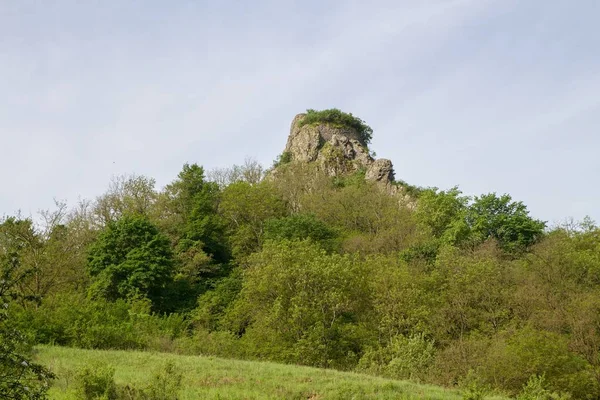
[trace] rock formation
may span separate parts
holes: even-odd
[[[332,124],[324,123],[309,124],[301,126],[301,122],[306,114],[299,114],[293,119],[285,151],[287,158],[293,162],[314,162],[331,176],[351,173],[361,170],[365,170],[365,178],[376,183],[390,192],[396,192],[397,188],[394,184],[394,172],[392,162],[386,159],[373,159],[365,143],[361,141],[357,132],[351,128],[336,126]]]

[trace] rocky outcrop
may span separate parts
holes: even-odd
[[[323,123],[300,126],[305,114],[299,114],[293,119],[285,151],[289,159],[294,162],[314,162],[331,176],[356,172],[362,170],[366,171],[365,176],[367,180],[375,182],[390,191],[395,191],[393,166],[390,160],[384,159],[373,159],[365,143],[361,141],[357,132],[351,128],[335,126],[331,124]]]

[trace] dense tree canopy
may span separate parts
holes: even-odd
[[[162,292],[172,279],[173,275],[173,261],[168,239],[150,222],[145,217],[137,216],[124,216],[117,221],[109,224],[99,236],[96,242],[89,249],[88,270],[93,279],[92,292],[109,300],[139,296],[147,297],[155,303],[160,300]]]

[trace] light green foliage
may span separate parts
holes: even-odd
[[[75,377],[75,385],[78,398],[85,400],[118,400],[117,388],[114,379],[114,368],[106,365],[96,364],[82,368]]]
[[[14,311],[13,323],[35,338],[36,342],[88,348],[111,349],[139,349],[168,350],[173,347],[172,341],[184,333],[188,325],[183,316],[178,314],[162,316],[150,312],[149,300],[134,300],[129,303],[121,299],[111,302],[100,300],[93,300],[81,294],[64,294],[49,297],[36,309],[27,308]]]
[[[308,109],[304,118],[300,121],[299,126],[301,127],[307,125],[318,123],[327,123],[342,127],[347,127],[355,130],[359,135],[360,140],[367,146],[371,141],[373,132],[372,128],[365,124],[365,122],[359,118],[354,116],[350,113],[346,113],[334,108],[335,109],[330,109],[318,111],[312,109]]]
[[[129,385],[119,388],[119,399],[128,400],[178,400],[182,384],[182,374],[170,359],[166,363],[163,368],[154,374],[151,380],[144,389]]]
[[[512,305],[510,299],[515,283],[512,279],[510,266],[503,262],[498,255],[498,250],[490,243],[473,252],[460,250],[454,247],[446,247],[441,250],[436,261],[436,270],[444,279],[444,290],[440,293],[441,303],[437,317],[440,324],[438,334],[438,338],[449,338],[457,339],[469,334],[476,333],[491,334],[500,330],[510,322]]]
[[[257,250],[262,243],[265,221],[271,218],[283,217],[286,212],[285,204],[273,186],[268,182],[264,182],[254,185],[244,182],[238,182],[230,185],[223,191],[221,201],[219,205],[219,212],[228,223],[233,254],[238,258],[246,256]]]
[[[95,224],[99,226],[104,226],[119,219],[125,214],[147,216],[151,213],[154,204],[156,200],[157,194],[155,190],[155,180],[144,176],[128,175],[114,177],[111,181],[109,187],[106,193],[98,197],[93,204],[92,215]]]
[[[398,335],[392,338],[387,346],[371,349],[365,352],[358,365],[358,370],[376,374],[396,379],[403,379],[420,380],[427,376],[427,370],[431,366],[435,356],[435,349],[433,341],[429,340],[422,334],[418,334],[409,337]]]
[[[494,341],[490,348],[479,372],[483,380],[498,387],[502,387],[514,394],[518,393],[527,383],[531,375],[544,375],[546,380],[546,388],[551,391],[570,393],[576,399],[596,399],[600,394],[600,388],[591,365],[579,356],[569,351],[567,340],[559,334],[541,331],[526,327],[505,339],[501,337]]]
[[[468,236],[468,227],[465,222],[464,218],[468,207],[469,198],[462,195],[462,191],[455,187],[447,191],[439,191],[436,189],[427,189],[421,192],[418,200],[415,215],[419,222],[429,228],[434,237],[441,239],[443,243],[454,244],[461,242]]]
[[[549,391],[545,387],[545,379],[544,375],[540,376],[535,375],[529,378],[527,383],[524,387],[522,392],[517,396],[517,400],[567,400],[571,399],[571,396]]]
[[[448,190],[420,189],[407,198],[408,188],[394,197],[364,179],[364,170],[331,178],[314,163],[283,163],[264,180],[264,170],[252,160],[243,165],[215,171],[207,178],[198,164],[186,164],[175,180],[157,193],[152,179],[137,177],[115,179],[108,193],[91,203],[83,201],[70,213],[63,204],[43,215],[38,224],[23,218],[6,219],[0,225],[0,256],[3,270],[4,300],[10,306],[0,312],[0,376],[26,376],[43,395],[44,372],[30,368],[25,336],[41,343],[104,349],[138,349],[254,359],[265,359],[350,370],[356,368],[374,374],[461,387],[465,398],[482,398],[488,392],[580,399],[599,397],[600,339],[600,231],[592,221],[561,226],[545,233],[545,224],[532,218],[524,204],[494,193],[470,199],[455,188]],[[270,398],[399,398],[400,385],[387,380],[383,386],[362,385],[350,379],[319,381],[322,370],[289,385],[281,384],[293,373],[273,374],[273,386],[260,373],[239,375],[242,382],[229,382],[232,369],[215,379],[213,363],[202,376],[191,364],[181,363],[197,375],[183,368],[182,386],[196,389],[177,391],[177,373],[146,371],[140,379],[120,374],[114,359],[117,396],[128,398],[202,398],[231,397],[220,390],[230,387],[241,399],[258,397],[255,387],[269,387]],[[346,115],[330,111],[309,113],[307,119],[345,129],[351,125]],[[73,359],[61,384],[67,397],[74,394],[68,381],[83,364]],[[427,388],[406,397],[427,398]]]
[[[160,305],[162,292],[172,279],[173,273],[173,260],[168,239],[159,232],[157,228],[144,217],[132,216],[126,216],[108,225],[89,250],[88,270],[94,281],[91,290],[93,294],[112,301],[117,299],[130,298],[137,295],[147,296],[158,309]]]
[[[309,193],[303,197],[303,208],[306,212],[311,213],[328,225],[339,230],[346,239],[342,244],[346,252],[377,253],[387,253],[402,250],[421,242],[423,237],[422,232],[417,231],[417,224],[411,212],[406,208],[398,206],[398,201],[374,186],[364,182],[359,185],[350,185],[339,188],[333,187],[323,188],[318,192]]]
[[[273,163],[273,168],[276,168],[289,163],[292,161],[292,157],[293,157],[291,152],[284,151],[283,153],[279,155]]]
[[[347,368],[353,365],[357,360],[363,338],[363,326],[366,321],[362,320],[369,297],[366,272],[359,261],[353,256],[328,255],[320,247],[308,242],[271,242],[266,244],[261,252],[250,257],[241,294],[237,301],[238,307],[233,312],[238,314],[238,326],[246,326],[245,338],[258,354],[267,355],[276,359],[317,366]]]

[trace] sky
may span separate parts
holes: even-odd
[[[361,118],[375,130],[371,148],[381,157],[393,160],[397,178],[414,185],[447,189],[457,185],[467,196],[495,192],[525,203],[533,216],[555,225],[570,217],[578,220],[588,215],[600,223],[600,2],[596,0],[413,0],[273,1],[33,0],[0,0],[0,216],[20,211],[27,216],[52,207],[55,198],[73,205],[81,198],[91,200],[105,191],[113,175],[136,174],[156,178],[158,189],[174,179],[185,162],[202,164],[207,170],[239,164],[249,157],[267,166],[283,151],[293,116],[307,109],[338,108]]]

